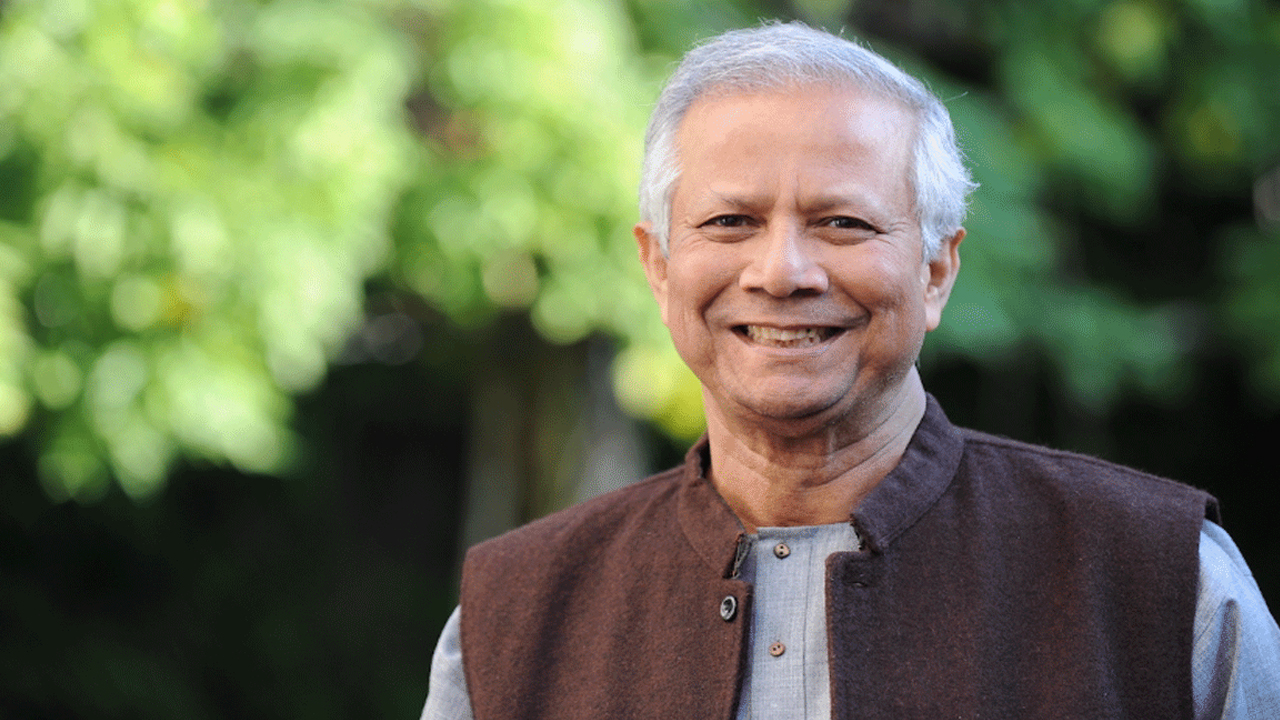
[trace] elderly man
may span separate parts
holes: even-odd
[[[1280,718],[1280,634],[1230,538],[1215,523],[1216,501],[1198,490],[1082,456],[1044,449],[953,427],[922,385],[915,363],[926,333],[937,326],[958,272],[965,199],[971,188],[945,107],[919,82],[869,50],[801,25],[774,25],[722,35],[688,53],[661,95],[648,131],[638,239],[640,258],[675,347],[702,383],[708,427],[684,465],[479,545],[467,554],[459,606],[437,646],[424,718],[1072,718]]]

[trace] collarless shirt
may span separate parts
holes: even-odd
[[[860,540],[851,522],[827,525],[794,527],[764,527],[746,538],[750,546],[740,570],[742,579],[753,584],[752,620],[748,644],[749,671],[744,676],[736,720],[820,720],[830,717],[830,692],[826,618],[826,559],[833,553],[860,550]]]

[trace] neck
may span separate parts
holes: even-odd
[[[796,435],[780,432],[778,428],[734,427],[709,409],[708,420],[711,460],[710,480],[750,533],[761,527],[829,524],[848,521],[856,506],[899,462],[925,411],[925,392],[915,369],[897,394],[863,420],[826,425],[813,432]]]

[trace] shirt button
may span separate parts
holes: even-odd
[[[786,543],[781,542],[774,546],[773,551],[776,557],[780,559],[788,557],[791,553],[790,549]]]
[[[720,614],[723,620],[727,621],[731,621],[736,614],[737,606],[737,602],[735,597],[731,595],[725,597],[720,604]]]
[[[778,657],[784,654],[786,650],[786,648],[784,644],[780,642],[775,642],[770,645],[769,650],[770,655],[774,657]]]

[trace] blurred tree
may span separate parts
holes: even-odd
[[[3,15],[3,221],[0,433],[18,434],[34,417],[42,480],[52,497],[95,497],[111,474],[140,498],[159,487],[174,457],[210,458],[252,471],[282,472],[291,454],[291,394],[313,388],[362,321],[363,282],[375,273],[463,327],[488,327],[501,315],[526,314],[543,339],[565,346],[600,333],[618,342],[612,384],[622,408],[687,441],[702,427],[697,385],[675,356],[650,304],[629,237],[643,121],[666,66],[696,37],[752,21],[745,5],[656,2],[321,2],[221,3],[211,13],[195,2],[124,0],[92,4],[11,2]],[[1210,337],[1240,344],[1264,393],[1280,388],[1280,345],[1250,328],[1273,318],[1274,275],[1264,260],[1276,223],[1255,224],[1246,188],[1258,181],[1259,217],[1274,217],[1275,124],[1277,10],[1267,3],[1078,2],[1030,13],[1017,3],[890,3],[869,1],[781,4],[773,14],[851,25],[947,96],[983,189],[974,198],[964,276],[927,354],[999,369],[1031,350],[1048,358],[1073,404],[1102,417],[1127,387],[1169,402],[1188,389],[1188,356]],[[1235,331],[1206,334],[1206,319],[1219,316]],[[1232,281],[1221,297],[1209,295],[1215,276]]]
[[[278,472],[292,453],[290,394],[315,387],[334,353],[361,319],[363,282],[387,257],[389,215],[417,157],[402,111],[415,49],[375,5],[301,1],[276,3],[119,0],[91,2],[7,2],[0,25],[0,148],[4,202],[0,208],[0,432],[12,436],[34,417],[41,479],[51,498],[99,498],[113,475],[132,497],[147,497],[161,485],[178,455],[230,463],[247,472]]]

